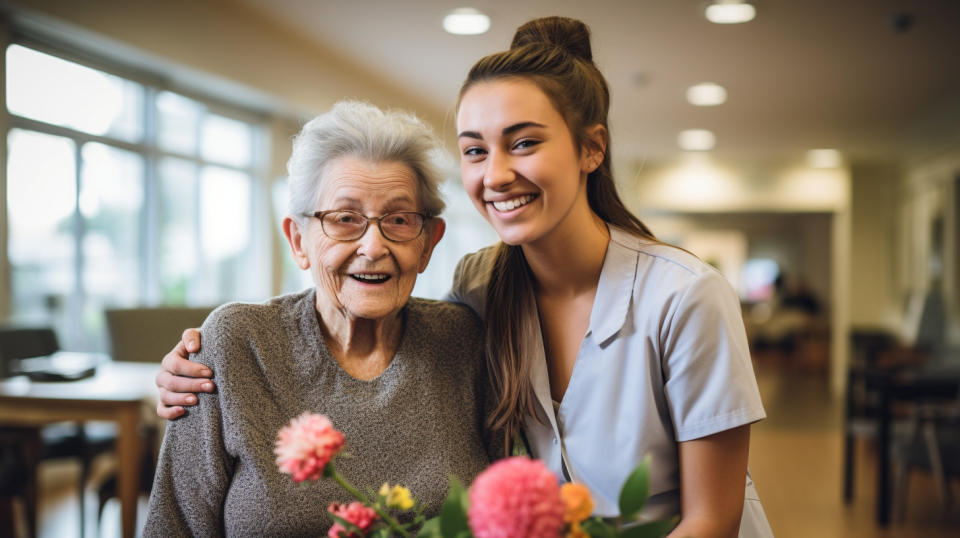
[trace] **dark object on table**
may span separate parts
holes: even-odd
[[[93,376],[96,372],[97,365],[109,359],[104,355],[91,353],[79,353],[60,351],[45,356],[21,359],[13,370],[13,375],[27,375],[32,381],[47,382],[57,382],[74,381]]]

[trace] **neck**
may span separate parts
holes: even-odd
[[[337,362],[352,376],[363,379],[371,379],[378,376],[388,367],[394,356],[401,340],[404,324],[402,311],[395,312],[383,318],[371,319],[351,317],[344,309],[322,302],[318,293],[316,305],[320,326],[326,345]]]
[[[534,242],[522,245],[523,251],[534,277],[538,295],[559,296],[565,295],[569,296],[596,291],[609,240],[609,231],[604,221],[590,209],[584,196],[582,204],[575,206],[560,225],[545,236]]]

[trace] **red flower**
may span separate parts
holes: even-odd
[[[323,415],[304,412],[279,431],[274,451],[277,456],[276,463],[281,472],[291,474],[295,482],[306,480],[316,480],[321,477],[324,469],[329,462],[344,446],[345,438],[343,434],[335,429],[329,419]]]
[[[561,536],[564,520],[565,505],[560,496],[560,490],[557,478],[542,462],[524,457],[513,457],[496,462],[477,477],[469,491],[468,521],[471,530],[476,538],[552,538]]]
[[[333,503],[328,508],[329,512],[357,526],[364,532],[368,530],[378,517],[374,510],[357,501],[348,504],[350,505]],[[354,532],[347,531],[344,526],[337,522],[329,529],[327,534],[329,538],[351,538],[363,536]]]

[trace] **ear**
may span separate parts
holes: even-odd
[[[300,224],[290,216],[286,216],[282,223],[283,231],[291,250],[294,259],[298,267],[304,270],[309,269],[310,265],[310,261],[303,247],[303,236]]]
[[[580,160],[581,166],[581,171],[588,174],[594,171],[600,166],[604,159],[607,147],[607,131],[605,127],[599,123],[587,129]]]
[[[418,273],[423,273],[427,266],[431,258],[434,248],[443,236],[445,231],[445,221],[438,217],[430,220],[428,225],[425,230],[428,234],[427,241],[418,266]]]

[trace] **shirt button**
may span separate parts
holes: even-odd
[[[556,437],[554,438],[553,439],[553,444],[556,445],[557,445],[559,441],[558,440]]]

